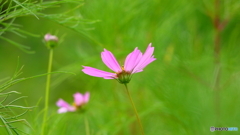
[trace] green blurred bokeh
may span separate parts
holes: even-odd
[[[126,56],[137,47],[143,52],[150,42],[155,47],[154,56],[158,59],[145,68],[143,72],[135,74],[129,84],[129,88],[143,124],[146,135],[177,135],[194,134],[198,135],[217,134],[239,134],[239,131],[235,132],[220,131],[210,132],[210,126],[223,127],[240,127],[239,123],[240,119],[240,80],[239,76],[240,66],[240,27],[239,23],[240,13],[240,2],[236,0],[226,1],[220,0],[220,19],[227,22],[220,35],[221,39],[220,68],[214,62],[214,41],[216,33],[214,29],[213,20],[215,12],[214,0],[194,0],[190,1],[186,0],[151,0],[147,1],[143,0],[115,0],[107,1],[85,0],[83,5],[74,11],[71,16],[80,16],[85,19],[91,20],[95,23],[80,21],[79,25],[75,27],[78,31],[69,28],[58,23],[53,20],[44,18],[37,19],[33,16],[18,17],[14,23],[21,25],[21,29],[41,36],[37,37],[28,36],[24,38],[12,33],[6,33],[2,36],[10,38],[14,41],[30,47],[35,53],[29,54],[4,41],[0,41],[0,78],[11,77],[17,66],[18,56],[20,61],[20,65],[24,65],[22,77],[26,77],[47,73],[48,54],[49,50],[44,46],[43,37],[46,33],[57,35],[61,41],[59,46],[54,50],[53,71],[66,71],[75,73],[76,75],[60,73],[52,75],[52,82],[50,96],[49,124],[48,135],[72,134],[86,134],[86,122],[92,135],[131,135],[140,134],[138,124],[124,87],[116,81],[88,76],[82,72],[82,65],[90,66],[106,71],[110,71],[101,60],[100,54],[105,48],[112,52],[122,65]],[[39,106],[23,116],[33,126],[34,130],[28,129],[30,134],[38,134],[42,115],[38,113],[43,109],[46,78],[45,76],[21,82],[8,90],[18,91],[29,97],[18,103],[30,106]],[[84,114],[79,112],[63,114],[57,114],[56,100],[62,98],[70,103],[74,100],[72,96],[75,92],[83,92],[90,91],[91,95],[90,102],[86,106]],[[57,13],[57,11],[69,10],[77,6],[77,3],[63,5],[42,11],[47,14]],[[220,75],[219,89],[215,90],[216,74]],[[216,98],[219,102],[220,110],[216,109]],[[221,96],[216,97],[216,93]]]

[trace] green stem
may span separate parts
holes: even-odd
[[[84,119],[85,125],[86,135],[90,135],[90,133],[88,121],[86,117]]]
[[[124,84],[126,88],[127,93],[132,105],[132,106],[134,109],[135,114],[137,118],[138,122],[140,126],[141,132],[142,135],[144,135],[144,132],[143,127],[140,120],[138,113],[133,101],[127,86],[127,84]]]
[[[51,79],[50,81],[51,77],[51,74],[50,74],[52,66],[53,53],[53,49],[50,49],[49,58],[48,69],[47,74],[48,72],[46,84],[45,97],[45,101],[44,116],[42,126],[42,135],[44,135],[45,125],[47,121],[48,106],[49,98],[50,83]]]

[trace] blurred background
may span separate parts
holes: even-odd
[[[224,135],[239,134],[239,132],[220,131],[210,132],[210,127],[240,127],[240,97],[240,43],[240,1],[236,0],[180,0],[147,0],[120,0],[91,0],[77,1],[65,0],[65,4],[60,2],[55,5],[39,11],[38,18],[31,13],[17,16],[12,25],[31,34],[20,35],[10,30],[1,33],[0,44],[0,79],[9,78],[14,74],[19,58],[19,66],[25,65],[19,78],[28,77],[46,73],[47,69],[49,51],[46,47],[43,38],[46,33],[50,33],[59,37],[60,41],[58,47],[54,49],[53,71],[65,71],[77,74],[57,73],[52,75],[50,95],[50,106],[47,134],[52,135],[69,134],[74,135],[78,134],[103,135],[140,135],[140,130],[124,86],[116,81],[89,76],[82,72],[82,65],[94,67],[106,71],[110,71],[102,61],[100,55],[104,48],[112,52],[122,65],[127,55],[137,46],[143,53],[150,42],[155,47],[154,56],[158,59],[146,67],[143,72],[135,74],[128,86],[133,99],[140,116],[146,135],[187,135],[220,134]],[[22,130],[31,134],[39,134],[42,118],[41,110],[44,106],[46,75],[18,83],[6,91],[17,91],[28,97],[16,103],[27,106],[37,106],[22,117],[29,122],[33,129],[23,126]],[[71,104],[73,100],[72,95],[76,92],[85,93],[87,90],[91,93],[90,101],[85,106],[84,111],[62,114],[57,114],[56,102],[60,97]],[[22,49],[5,39],[15,42],[30,48]],[[20,95],[12,95],[8,100],[14,99]],[[3,23],[11,23],[9,19]],[[42,2],[47,4],[51,0]]]

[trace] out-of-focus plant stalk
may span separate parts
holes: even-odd
[[[220,96],[221,90],[220,86],[221,72],[221,59],[220,61],[221,53],[221,33],[223,29],[224,29],[227,22],[227,20],[221,19],[220,15],[220,0],[215,0],[214,3],[214,16],[213,21],[215,34],[214,32],[214,54],[215,72],[215,77],[213,89],[215,94],[214,97],[214,102],[216,118],[216,126],[221,126],[219,125],[220,113],[220,109],[221,103]]]
[[[142,124],[138,114],[137,110],[131,97],[130,93],[128,89],[127,84],[124,84],[126,88],[127,92],[129,98],[133,108],[136,116],[139,124],[140,126],[141,134],[144,135],[144,132]]]
[[[48,72],[46,84],[45,97],[45,102],[44,115],[43,119],[42,128],[41,134],[44,135],[45,125],[47,122],[48,106],[49,102],[48,104],[49,100],[49,94],[50,86],[51,76],[50,72],[51,74],[52,65],[53,53],[53,49],[50,49],[49,58],[48,69],[47,74]]]
[[[220,64],[220,35],[222,27],[221,25],[220,14],[220,6],[219,8],[220,4],[220,0],[215,0],[214,7],[215,5],[215,9],[214,22],[213,21],[214,25],[215,34],[214,37],[215,35],[214,40],[214,50],[215,64]]]

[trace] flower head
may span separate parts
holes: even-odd
[[[51,49],[52,48],[56,47],[58,43],[58,37],[54,35],[48,34],[47,33],[44,37],[45,43],[46,41],[46,46]]]
[[[76,93],[72,96],[74,97],[74,101],[73,105],[69,105],[68,103],[61,99],[58,100],[56,104],[57,104],[58,107],[60,107],[58,111],[58,113],[73,112],[75,111],[83,105],[87,103],[89,101],[90,93],[88,92],[84,93],[86,94],[77,93],[79,92]]]
[[[101,77],[105,79],[117,79],[119,82],[124,84],[129,83],[130,79],[131,81],[132,74],[139,72],[142,72],[145,67],[156,59],[153,55],[152,55],[154,51],[154,47],[151,46],[151,42],[144,53],[144,54],[136,47],[133,52],[130,53],[126,58],[124,64],[125,65],[121,67],[115,58],[113,54],[109,51],[105,49],[104,50],[101,54],[102,61],[104,62],[107,67],[108,67],[115,72],[113,73],[112,73],[104,71],[94,68],[86,66],[82,66],[85,68],[82,71],[86,74],[91,75],[89,76]]]

